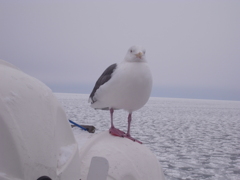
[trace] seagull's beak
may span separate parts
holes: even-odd
[[[135,57],[142,58],[143,53],[141,52],[140,52],[135,55],[137,56]]]

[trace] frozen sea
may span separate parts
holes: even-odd
[[[240,180],[240,101],[234,101],[197,100],[183,99],[157,98],[153,97],[148,102],[143,108],[133,113],[133,120],[131,128],[132,136],[142,141],[144,145],[148,146],[157,157],[162,167],[167,180],[195,180],[199,179],[212,180]],[[62,104],[67,114],[68,118],[80,124],[91,125],[96,126],[96,133],[108,130],[110,126],[110,116],[109,111],[95,110],[90,107],[88,101],[88,95],[78,94],[63,94],[55,93],[57,97]],[[114,112],[114,123],[117,128],[127,131],[127,111],[119,110]]]

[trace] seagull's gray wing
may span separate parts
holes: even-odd
[[[115,64],[110,65],[102,74],[96,82],[94,87],[90,95],[89,99],[91,103],[93,103],[97,101],[94,97],[95,94],[97,90],[100,86],[104,84],[111,79],[112,75],[114,71],[117,67],[117,66],[116,62]]]

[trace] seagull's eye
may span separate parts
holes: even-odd
[[[144,54],[147,52],[144,50],[143,53]]]
[[[134,51],[131,49],[130,52],[131,53]]]

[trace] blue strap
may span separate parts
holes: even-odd
[[[87,131],[87,129],[76,123],[70,120],[68,121],[73,124],[86,131]]]

